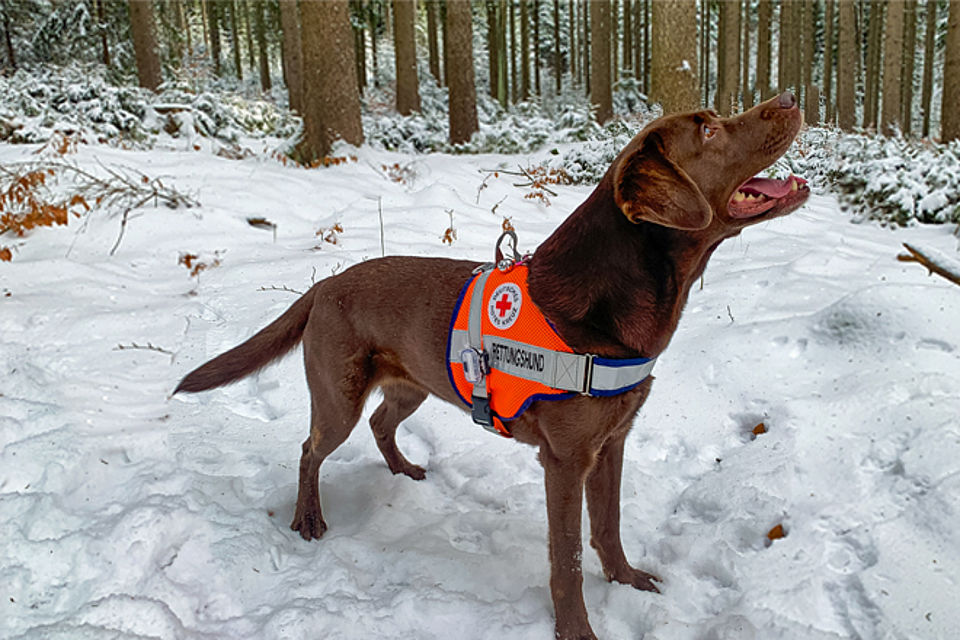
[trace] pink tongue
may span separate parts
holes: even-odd
[[[781,180],[766,178],[752,178],[742,185],[739,190],[743,191],[749,195],[752,192],[756,194],[763,194],[770,198],[780,198],[788,194],[791,190],[790,180]]]

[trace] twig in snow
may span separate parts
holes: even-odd
[[[140,345],[136,343],[131,343],[130,345],[118,344],[113,350],[146,350],[161,353],[172,356],[175,355],[170,351],[156,346],[149,342],[145,345]]]
[[[272,285],[270,286],[262,286],[257,289],[259,291],[282,291],[291,293],[303,296],[305,292],[304,292],[282,285],[280,286]]]
[[[897,260],[903,262],[916,262],[921,264],[926,267],[931,274],[934,273],[942,277],[955,284],[960,285],[960,264],[940,253],[929,249],[921,249],[914,247],[907,243],[902,244],[908,250],[909,254],[898,254]]]

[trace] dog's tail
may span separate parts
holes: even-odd
[[[308,319],[318,285],[315,285],[276,320],[240,345],[214,358],[188,374],[181,381],[174,392],[198,392],[218,387],[240,379],[262,368],[293,349],[300,341]]]

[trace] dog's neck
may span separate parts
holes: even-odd
[[[703,272],[709,257],[722,238],[713,238],[711,233],[680,231],[645,222],[631,223],[615,204],[611,180],[607,175],[594,191],[537,250],[530,264],[529,289],[532,299],[553,324],[564,339],[574,350],[613,357],[656,356],[664,350],[676,328],[691,287]]]

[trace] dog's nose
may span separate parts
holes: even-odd
[[[779,103],[781,107],[785,109],[789,109],[795,107],[797,103],[796,97],[793,93],[789,91],[784,91],[779,97]]]

